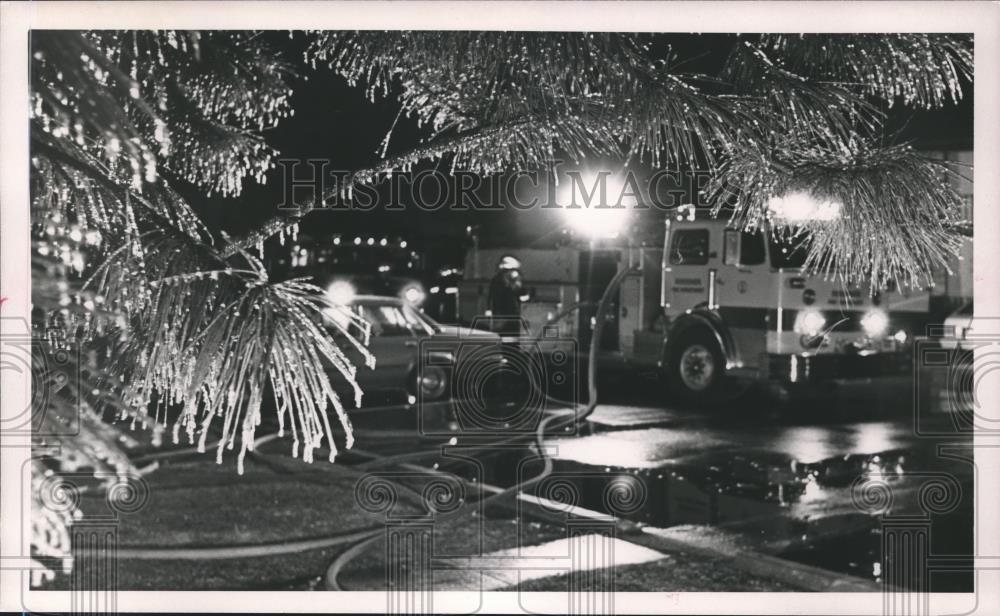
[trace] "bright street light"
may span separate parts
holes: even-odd
[[[837,202],[817,200],[814,196],[807,192],[801,191],[796,191],[780,197],[771,197],[768,202],[768,208],[774,216],[786,222],[792,223],[810,221],[832,221],[838,219],[841,214],[841,204]]]
[[[592,172],[572,173],[564,181],[557,196],[557,201],[569,227],[579,233],[593,238],[604,237],[615,237],[624,230],[629,220],[629,209],[637,204],[634,194],[628,187],[623,176],[606,171]]]

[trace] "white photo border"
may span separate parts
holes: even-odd
[[[974,225],[979,241],[974,242],[976,315],[1000,315],[1000,238],[989,236],[1000,233],[1000,124],[993,115],[1000,106],[1000,5],[986,2],[390,2],[173,2],[3,2],[0,6],[0,176],[0,289],[4,329],[19,318],[29,323],[31,294],[29,243],[28,31],[32,29],[347,29],[616,31],[705,33],[722,32],[972,32],[975,38],[974,140]],[[30,524],[21,524],[30,514],[22,472],[31,450],[27,435],[0,434],[0,521],[0,609],[10,611],[72,612],[69,591],[30,590],[26,566]],[[626,614],[681,613],[883,614],[882,593],[620,593],[615,596],[615,612]],[[381,592],[147,592],[119,591],[116,598],[116,611],[235,612],[385,612],[386,600]],[[980,481],[976,488],[976,593],[930,595],[931,614],[1000,613],[1000,490],[982,489],[996,482],[1000,465],[1000,443],[975,435],[975,461]],[[433,598],[435,612],[454,613],[479,596],[481,613],[511,613],[521,611],[517,592],[436,592]],[[3,408],[25,408],[30,396],[30,382],[0,371]],[[566,609],[564,593],[533,593],[532,606],[551,606],[552,614]],[[1000,399],[996,378],[990,391],[980,391],[984,406]]]

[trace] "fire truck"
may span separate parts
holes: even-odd
[[[957,275],[944,276],[941,284],[922,290],[886,288],[875,292],[828,277],[804,275],[804,238],[776,235],[766,228],[752,233],[729,227],[726,218],[699,217],[697,209],[687,206],[668,217],[662,237],[643,241],[632,234],[615,240],[580,242],[540,248],[475,248],[466,255],[465,278],[458,287],[459,314],[464,320],[485,314],[489,280],[502,256],[513,255],[522,262],[522,277],[531,299],[523,305],[522,316],[528,330],[523,338],[539,343],[543,351],[553,352],[552,346],[569,342],[582,352],[597,343],[600,364],[664,373],[676,394],[694,401],[709,401],[719,396],[732,382],[763,381],[789,387],[824,380],[878,377],[912,371],[910,351],[914,336],[923,335],[934,314],[932,305],[961,298],[943,296],[942,291],[962,293],[971,288],[971,258]],[[611,280],[627,269],[604,317],[601,340],[592,341],[597,303]],[[971,257],[971,240],[963,250]]]

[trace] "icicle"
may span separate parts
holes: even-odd
[[[240,476],[244,474],[244,462],[245,458],[248,448],[245,441],[237,458],[237,472]]]

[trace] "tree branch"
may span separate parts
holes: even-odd
[[[116,183],[105,173],[96,167],[88,163],[80,157],[76,157],[67,153],[60,148],[46,141],[32,131],[30,142],[32,149],[61,164],[76,169],[108,190],[120,203],[124,204],[130,200],[137,202],[144,207],[148,215],[157,220],[165,230],[173,230],[184,236],[183,231],[179,229],[166,217],[162,215],[154,205],[140,195]]]
[[[479,127],[470,131],[437,139],[381,161],[376,166],[360,169],[351,173],[343,184],[324,191],[319,206],[313,203],[306,203],[301,208],[277,214],[266,221],[257,229],[243,236],[233,239],[221,249],[220,254],[225,258],[232,256],[241,250],[245,250],[257,245],[272,236],[295,225],[307,214],[316,209],[321,209],[329,199],[345,192],[347,186],[352,186],[360,181],[365,181],[380,173],[387,173],[407,163],[431,157],[460,144],[488,137],[504,130],[529,123],[538,118],[522,118],[515,121],[497,126]]]

